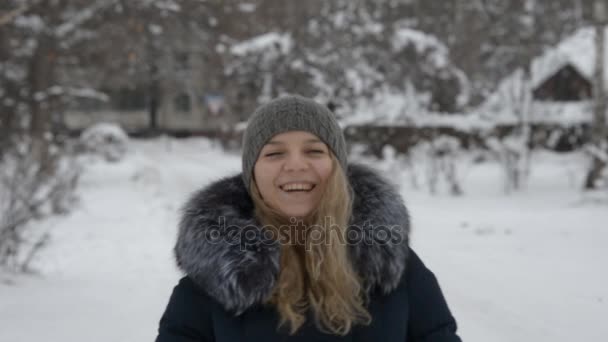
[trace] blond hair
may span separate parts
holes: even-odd
[[[315,324],[322,331],[340,335],[347,335],[355,324],[369,324],[372,318],[366,308],[367,296],[361,284],[360,276],[355,271],[348,254],[346,239],[347,227],[352,209],[352,191],[343,170],[334,155],[330,153],[333,167],[322,196],[314,211],[295,227],[295,232],[302,235],[304,243],[293,243],[293,236],[282,240],[281,247],[280,272],[277,283],[267,303],[274,304],[280,316],[279,327],[288,324],[292,335],[306,322],[306,311],[310,309],[314,314]],[[291,225],[282,214],[265,203],[253,178],[251,182],[252,196],[255,207],[255,214],[261,224],[277,232],[280,237],[285,238],[285,231],[280,228]],[[313,232],[317,234],[315,239],[310,238]],[[289,233],[295,233],[290,227]]]

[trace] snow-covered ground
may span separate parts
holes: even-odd
[[[478,164],[468,170],[463,185],[465,196],[430,195],[422,189],[413,189],[406,173],[391,171],[391,179],[402,185],[402,192],[413,217],[412,246],[437,276],[460,327],[460,333],[464,341],[601,341],[608,337],[608,275],[605,270],[608,253],[608,203],[588,201],[578,190],[584,165],[580,155],[536,155],[528,190],[506,196],[502,192],[500,168],[492,163]],[[223,176],[240,171],[239,155],[224,153],[207,141],[198,139],[184,140],[158,139],[132,142],[130,152],[124,161],[114,164],[97,161],[87,167],[79,190],[81,201],[71,214],[36,223],[34,228],[39,231],[50,230],[52,239],[33,264],[42,274],[31,276],[0,276],[0,326],[0,341],[29,342],[44,340],[62,342],[152,341],[172,288],[180,276],[173,263],[172,253],[179,207],[191,191]]]

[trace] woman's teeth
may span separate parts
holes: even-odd
[[[309,191],[313,189],[315,185],[311,184],[301,183],[290,183],[292,184],[288,184],[281,187],[282,190],[287,192],[298,191]]]

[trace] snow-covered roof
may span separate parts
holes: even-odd
[[[567,37],[556,46],[548,50],[540,56],[533,59],[530,66],[531,75],[531,88],[535,89],[557,72],[566,66],[570,65],[576,69],[582,76],[592,82],[595,65],[595,27],[584,27]],[[523,75],[520,68],[501,81],[494,94],[488,97],[488,102],[493,103],[497,102],[496,96],[502,97],[507,96],[507,93],[517,93],[521,89],[521,85]],[[608,85],[608,32],[605,32],[605,39],[606,52],[604,58],[604,82]]]
[[[564,67],[570,65],[576,69],[581,75],[592,82],[595,65],[595,27],[585,27],[578,30],[555,46],[538,57],[533,59],[530,66],[531,76],[530,90],[534,90],[544,82]],[[482,103],[477,110],[486,114],[501,112],[512,112],[515,105],[520,102],[525,84],[522,70],[518,69],[501,81],[495,91]],[[608,86],[608,32],[606,32],[605,39],[606,48],[604,76],[605,82]]]
[[[592,81],[595,64],[595,27],[585,27],[580,29],[562,41],[555,47],[550,49],[540,56],[534,59],[531,65],[532,87],[535,88],[541,84],[565,66],[569,64],[576,68],[580,73],[590,81]],[[604,82],[608,85],[608,67],[604,67]],[[608,47],[608,34],[605,27],[605,47]],[[608,53],[604,54],[604,65],[608,66]]]

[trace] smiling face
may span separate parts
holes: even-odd
[[[333,163],[328,146],[315,135],[305,131],[288,131],[274,136],[262,149],[254,166],[254,178],[261,196],[267,205],[280,212],[287,217],[304,217],[313,211],[323,194],[332,171]]]

